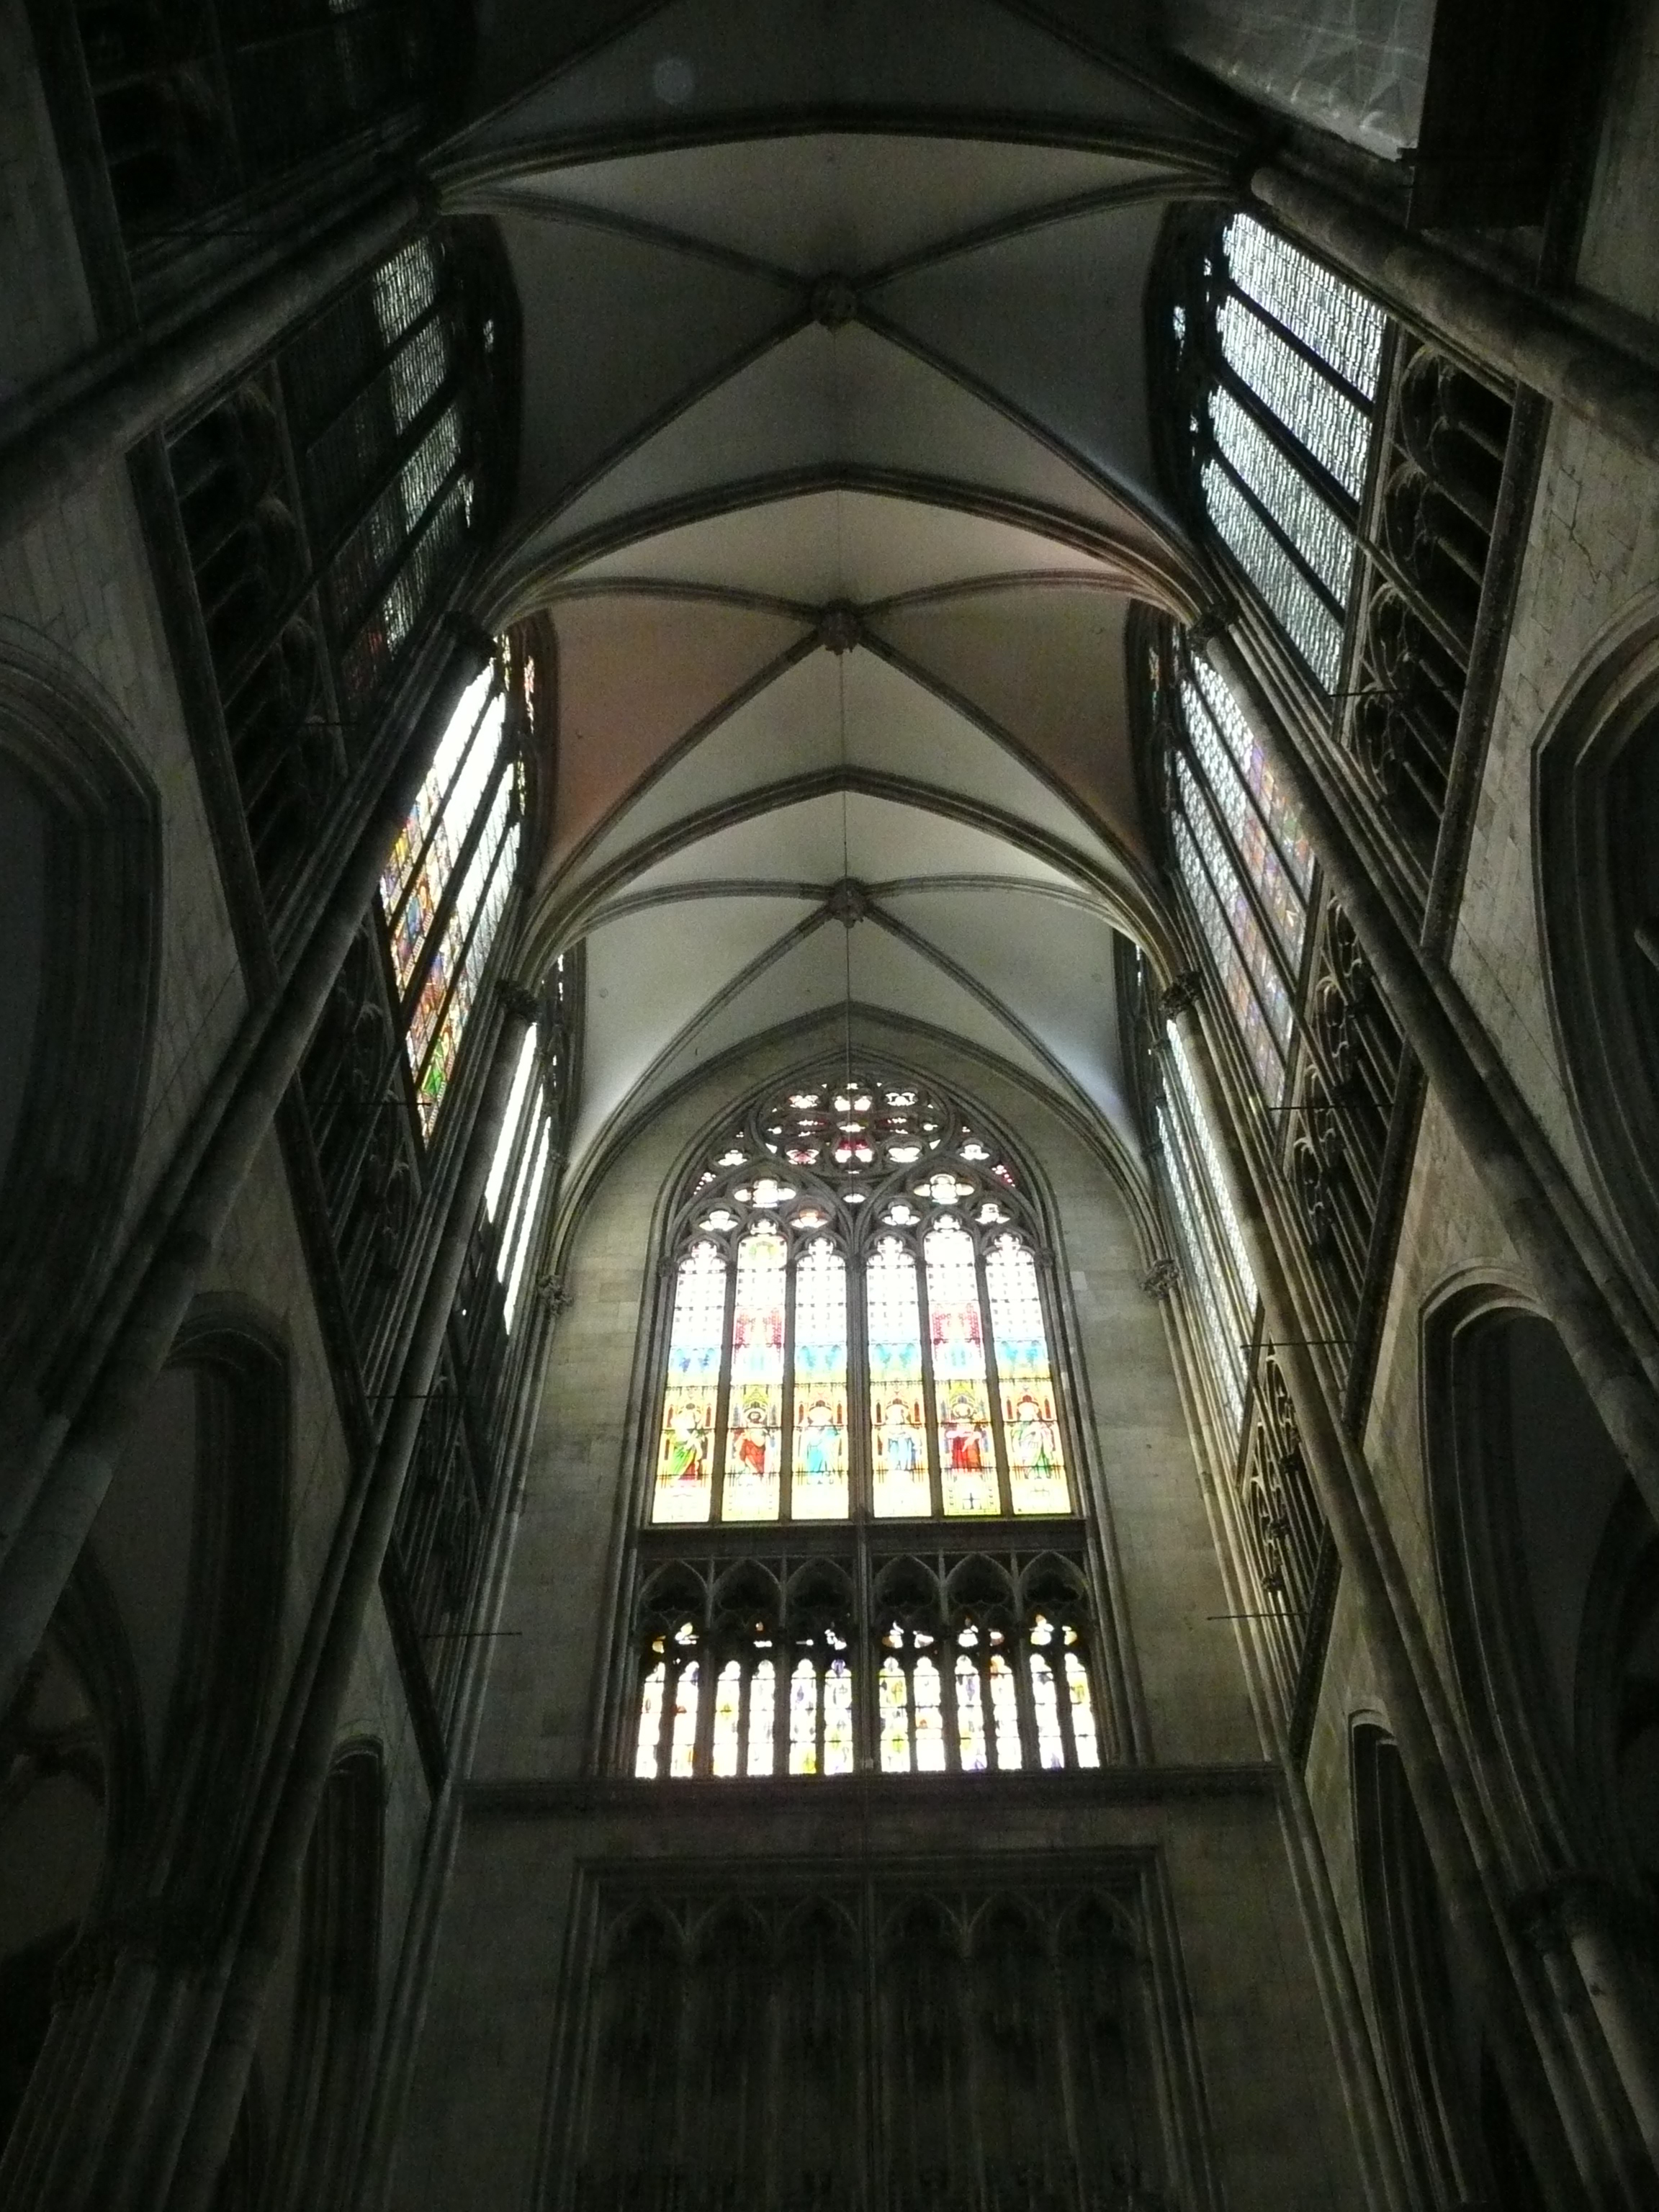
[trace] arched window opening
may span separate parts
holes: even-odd
[[[339,151],[373,127],[406,138],[432,118],[444,93],[444,68],[455,59],[460,19],[448,0],[75,0],[81,53],[116,210],[127,241],[155,249],[196,235],[205,213],[253,187]]]
[[[228,739],[256,869],[268,901],[277,904],[304,862],[333,796],[361,763],[400,676],[498,500],[509,349],[498,341],[511,322],[505,285],[486,240],[464,226],[445,225],[413,240],[287,340],[276,357],[169,437],[168,486],[195,582],[198,625],[181,642]]]
[[[710,1152],[682,1212],[650,1517],[658,1524],[1059,1514],[1073,1510],[1061,1410],[1054,1370],[1039,1231],[1018,1171],[961,1111],[907,1081],[845,1075],[805,1085],[766,1103]]]
[[[1116,1688],[1103,1672],[1048,1257],[1030,1175],[1000,1137],[937,1087],[891,1071],[841,1069],[801,1075],[726,1126],[690,1169],[665,1234],[662,1388],[645,1486],[625,1698],[616,1725],[617,1764],[641,1780],[1036,1772],[1094,1768],[1114,1757],[1121,1733]]]
[[[1227,1018],[1225,1043],[1260,1103],[1266,1135],[1328,1306],[1330,1344],[1345,1360],[1369,1295],[1374,1299],[1393,1229],[1388,1178],[1419,1096],[1397,1024],[1375,981],[1347,915],[1322,887],[1313,850],[1231,692],[1184,635],[1166,629],[1150,653],[1156,777],[1165,802],[1168,847],[1192,939]]]

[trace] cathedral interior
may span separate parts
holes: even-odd
[[[0,0],[0,2203],[20,2212],[1659,2212],[1659,0]]]

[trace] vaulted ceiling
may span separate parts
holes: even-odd
[[[1001,1058],[1131,1150],[1114,1002],[1114,933],[1156,942],[1162,921],[1127,738],[1126,629],[1135,600],[1191,615],[1205,597],[1200,562],[1160,492],[1152,459],[1145,338],[1147,272],[1171,204],[1224,195],[1240,146],[1182,78],[1143,51],[1107,52],[1004,0],[677,0],[654,9],[586,8],[563,60],[479,120],[452,149],[441,179],[446,206],[495,221],[524,307],[525,408],[516,510],[493,584],[495,622],[544,612],[558,643],[554,817],[523,958],[528,973],[578,939],[587,945],[586,1035],[573,1166],[673,1084],[749,1039],[840,1006],[926,1021]],[[503,0],[481,79],[504,89],[517,0]]]

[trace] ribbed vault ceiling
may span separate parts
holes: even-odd
[[[1218,191],[1239,149],[1175,78],[1079,45],[1001,0],[677,0],[603,30],[590,6],[585,49],[477,124],[453,151],[446,202],[496,222],[523,301],[526,401],[516,511],[490,610],[497,621],[544,611],[557,639],[555,838],[543,861],[525,964],[585,940],[588,981],[583,1090],[571,1140],[574,1165],[676,1082],[756,1036],[840,1006],[918,1019],[1002,1058],[1121,1144],[1132,1145],[1115,1038],[1114,933],[1153,939],[1161,925],[1127,741],[1126,625],[1136,599],[1190,614],[1203,599],[1193,552],[1160,495],[1151,460],[1145,337],[1146,275],[1172,201]],[[485,52],[483,81],[504,82],[501,55]]]

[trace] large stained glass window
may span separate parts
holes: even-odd
[[[1199,932],[1263,1099],[1270,1108],[1282,1103],[1293,1034],[1314,872],[1313,853],[1298,820],[1224,684],[1182,640],[1170,641],[1160,653],[1155,681],[1170,756],[1170,836],[1176,864]]]
[[[1328,694],[1336,689],[1386,323],[1381,311],[1362,294],[1249,216],[1237,214],[1210,236],[1202,256],[1199,305],[1174,310],[1184,386],[1193,394],[1191,421],[1202,499],[1211,526],[1265,609],[1319,687]]]
[[[520,833],[519,783],[508,741],[510,670],[505,649],[467,690],[444,732],[429,772],[381,872],[381,903],[422,1135],[432,1136],[451,1083],[463,1034],[513,890]]]
[[[650,1518],[657,1522],[778,1522],[1065,1515],[1073,1510],[1062,1408],[1052,1361],[1037,1224],[1017,1169],[960,1110],[906,1080],[845,1074],[795,1086],[725,1135],[702,1166],[681,1215],[683,1247],[669,1334]]]
[[[641,1524],[636,1532],[633,1664],[614,1753],[619,1768],[644,1780],[802,1780],[862,1772],[937,1776],[1091,1768],[1113,1755],[1116,1726],[1102,1698],[1086,1547],[1042,1224],[1024,1170],[994,1131],[933,1087],[888,1069],[809,1073],[726,1125],[693,1169],[671,1218],[660,1346],[663,1379]]]

